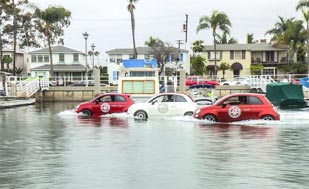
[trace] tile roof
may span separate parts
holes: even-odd
[[[62,46],[56,46],[52,47],[52,52],[55,53],[73,53],[86,54],[83,52],[79,51],[69,48]],[[48,48],[45,48],[41,49],[29,52],[29,54],[47,54],[49,53],[49,49]]]
[[[280,50],[284,51],[288,50],[288,47],[284,46],[280,46],[276,47],[272,44],[266,43],[257,43],[255,44],[217,44],[217,50],[222,51],[237,50],[241,50],[258,51],[263,51]],[[214,50],[214,46],[212,45],[205,45],[205,51],[210,51]]]
[[[84,66],[80,64],[54,64],[53,67],[54,71],[72,71],[70,72],[79,71],[86,71],[87,68]],[[35,68],[32,68],[31,71],[43,71],[50,70],[50,64],[46,64]]]

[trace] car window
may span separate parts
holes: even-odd
[[[174,102],[174,95],[164,95],[162,103],[163,102]]]
[[[234,105],[247,104],[247,100],[246,96],[233,96],[233,97],[226,99],[223,103],[225,104]]]
[[[126,102],[126,100],[123,96],[117,95],[115,97],[115,102]]]
[[[174,98],[175,96],[175,102],[187,102],[187,101],[183,96],[179,95],[175,95]]]
[[[100,98],[101,103],[102,102],[112,102],[112,97],[109,95],[107,95]]]
[[[150,101],[150,103],[157,102],[164,102],[165,96],[167,95],[162,95],[158,96]]]
[[[263,104],[263,102],[258,98],[254,96],[250,96],[248,102],[250,104]]]

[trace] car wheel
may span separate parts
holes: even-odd
[[[87,117],[91,117],[92,115],[91,111],[87,109],[85,109],[81,111],[83,115],[83,116]]]
[[[263,120],[274,120],[274,117],[273,117],[269,115],[266,115],[261,118]]]
[[[211,122],[217,122],[217,120],[215,116],[211,114],[208,114],[204,115],[203,119],[206,120],[210,121]]]
[[[193,116],[193,112],[187,112],[183,115],[186,116]]]
[[[146,112],[142,110],[139,110],[134,113],[134,117],[140,120],[145,120],[149,117],[148,116]]]

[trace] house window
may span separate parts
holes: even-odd
[[[77,53],[73,53],[73,60],[74,62],[78,62],[79,60],[79,54]]]
[[[43,55],[38,55],[38,62],[41,62],[39,63],[43,62]]]
[[[122,61],[122,54],[117,54],[116,57],[117,63],[121,63]]]
[[[215,60],[215,52],[213,51],[209,51],[208,54],[208,60]],[[222,52],[218,51],[216,53],[216,59],[219,60],[221,59],[221,53]]]
[[[266,55],[265,59],[266,57],[266,62],[275,62],[275,53],[272,51],[266,51],[265,55]],[[264,60],[263,62],[265,62]]]
[[[118,79],[119,72],[117,71],[113,71],[113,76],[112,74],[113,81],[119,80]]]
[[[134,59],[134,54],[129,54],[129,59]]]
[[[37,62],[37,56],[35,55],[31,55],[31,62]]]
[[[234,58],[237,59],[242,59],[242,51],[234,51]]]
[[[115,62],[115,61],[116,57],[115,59],[116,55],[112,54],[108,57],[110,57],[110,62]]]
[[[65,61],[64,57],[64,53],[60,53],[59,56],[59,62],[64,63],[64,59]]]
[[[234,58],[234,51],[230,51],[230,59],[233,60]]]
[[[49,62],[49,55],[44,55],[44,62]]]

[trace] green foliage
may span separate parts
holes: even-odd
[[[262,71],[264,67],[262,64],[258,64],[256,65],[251,65],[250,70],[251,70],[251,74],[254,75],[261,75],[261,71]]]
[[[204,58],[200,56],[194,56],[196,57],[191,57],[191,59],[192,71],[191,71],[193,75],[203,75],[205,71],[205,62],[206,62],[205,58]]]
[[[218,69],[222,71],[223,75],[223,80],[225,77],[225,72],[226,70],[230,70],[231,68],[230,64],[226,63],[227,62],[222,62],[219,67]]]
[[[192,45],[191,50],[192,48],[193,53],[198,53],[203,52],[204,48],[203,43],[205,42],[201,40],[197,40],[193,42]]]
[[[298,63],[294,63],[289,65],[279,66],[278,69],[282,72],[286,74],[286,73],[293,74],[306,74],[308,69],[307,64],[303,62],[296,62]]]

